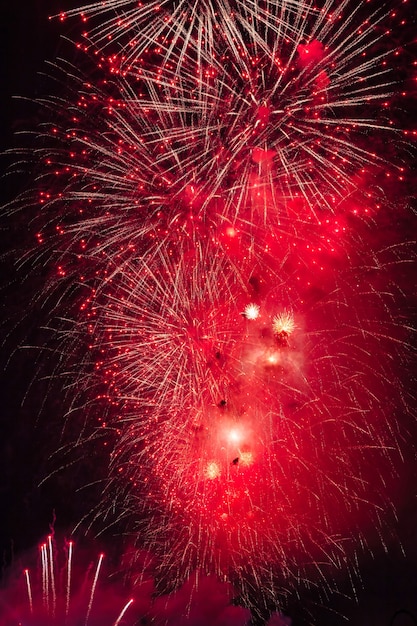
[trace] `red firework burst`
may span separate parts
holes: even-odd
[[[53,109],[60,120],[50,131],[55,140],[44,156],[55,180],[41,191],[41,206],[53,216],[48,223],[42,214],[39,236],[60,255],[57,274],[67,284],[79,278],[88,292],[65,339],[67,345],[88,335],[91,371],[79,377],[80,395],[98,403],[94,426],[111,435],[113,447],[101,515],[125,520],[125,528],[159,555],[161,573],[180,583],[196,569],[238,580],[243,594],[249,597],[253,584],[276,599],[304,584],[330,584],[336,570],[344,567],[350,555],[362,551],[372,527],[383,528],[400,456],[401,415],[410,409],[398,377],[399,365],[409,347],[409,329],[396,317],[403,298],[390,270],[410,254],[406,243],[380,249],[373,245],[372,227],[393,209],[380,184],[387,177],[400,187],[408,174],[398,152],[388,166],[383,144],[401,136],[393,118],[396,86],[392,67],[399,53],[382,26],[392,15],[379,9],[368,11],[349,0],[319,2],[170,2],[138,4],[129,0],[115,0],[83,7],[82,15],[98,21],[81,45],[91,62],[93,78],[87,80],[73,67],[69,97]],[[60,242],[50,236],[51,224],[58,231]]]

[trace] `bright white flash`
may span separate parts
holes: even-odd
[[[246,306],[243,313],[246,318],[246,319],[253,320],[257,319],[259,316],[260,307],[256,304],[252,303]]]

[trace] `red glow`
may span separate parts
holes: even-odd
[[[402,295],[389,276],[405,254],[398,245],[375,246],[375,226],[392,216],[388,195],[407,179],[407,171],[395,151],[395,58],[388,41],[379,35],[379,14],[364,20],[354,3],[327,2],[328,16],[307,2],[264,4],[268,9],[253,13],[252,3],[239,3],[240,20],[225,9],[214,16],[201,2],[202,22],[186,2],[179,17],[165,1],[149,10],[129,1],[110,2],[86,6],[80,17],[106,16],[105,42],[99,30],[93,30],[84,49],[98,79],[91,84],[82,78],[74,80],[78,100],[49,133],[59,146],[46,161],[56,181],[39,195],[42,209],[52,208],[53,216],[36,235],[40,246],[54,244],[59,252],[53,271],[60,281],[82,283],[83,293],[73,335],[87,334],[92,374],[81,376],[82,391],[97,408],[97,429],[108,430],[112,453],[104,513],[118,509],[144,545],[155,550],[178,581],[196,567],[225,576],[236,575],[245,589],[247,577],[279,570],[283,587],[299,586],[299,578],[319,577],[346,559],[351,547],[378,523],[392,487],[401,440],[395,418],[405,403],[397,373],[409,331],[398,322],[393,305]],[[387,167],[386,145],[398,163]]]

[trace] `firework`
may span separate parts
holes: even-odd
[[[162,567],[180,580],[196,569],[239,578],[241,590],[254,578],[259,586],[269,568],[279,568],[277,575],[284,590],[305,579],[313,581],[326,570],[341,566],[347,554],[369,531],[379,507],[389,510],[386,494],[388,475],[393,475],[399,460],[397,446],[400,437],[395,420],[381,421],[382,415],[400,415],[402,394],[390,359],[408,335],[384,310],[388,293],[368,292],[369,284],[349,266],[332,278],[326,273],[328,292],[315,299],[308,289],[285,293],[290,278],[282,276],[281,289],[274,288],[276,278],[266,285],[261,316],[251,321],[239,314],[246,294],[233,274],[221,274],[221,287],[209,301],[209,277],[217,281],[217,274],[210,261],[198,264],[202,275],[192,276],[180,260],[171,265],[159,257],[157,267],[166,266],[161,279],[141,261],[138,267],[125,265],[106,294],[102,292],[95,305],[96,343],[108,355],[98,368],[98,383],[106,375],[111,382],[109,398],[121,408],[113,425],[120,431],[111,462],[108,495],[113,509],[115,499],[143,542],[160,556]],[[276,314],[277,304],[299,308],[296,326],[291,313]],[[385,268],[380,265],[373,279],[381,280]],[[225,285],[226,275],[234,281]]]
[[[398,322],[391,302],[401,303],[401,292],[390,280],[392,267],[400,265],[408,246],[394,244],[379,252],[368,244],[384,198],[379,182],[388,167],[378,150],[387,138],[398,136],[387,106],[395,87],[390,65],[397,52],[383,37],[384,11],[366,12],[349,0],[314,5],[309,2],[169,2],[139,4],[125,0],[86,5],[81,12],[94,23],[83,44],[94,79],[87,80],[73,67],[68,99],[53,109],[59,120],[46,134],[49,146],[42,154],[55,180],[41,191],[40,202],[50,221],[41,216],[40,245],[52,246],[59,257],[57,273],[64,285],[82,282],[84,294],[75,323],[63,333],[67,346],[88,338],[87,370],[76,378],[80,397],[89,399],[92,428],[111,442],[109,474],[97,517],[118,524],[158,556],[161,589],[181,584],[196,570],[236,581],[245,599],[262,587],[264,602],[278,602],[305,584],[331,588],[334,572],[365,547],[367,534],[390,512],[389,493],[400,456],[401,428],[397,420],[409,408],[396,371],[408,348],[408,327]],[[388,171],[400,186],[405,174],[400,159]],[[49,232],[58,231],[59,244]]]
[[[104,554],[100,554],[94,564],[90,563],[83,573],[74,561],[74,545],[72,541],[67,542],[64,551],[57,550],[54,538],[51,534],[39,547],[39,566],[33,571],[25,568],[23,575],[26,592],[22,594],[22,580],[17,580],[16,589],[9,588],[8,592],[2,591],[2,623],[8,626],[16,626],[22,623],[29,625],[42,623],[44,626],[82,623],[86,626],[99,623],[113,626],[136,623],[137,616],[131,609],[129,618],[129,610],[134,601],[132,598],[124,602],[118,597],[117,584],[110,590],[108,581],[102,582],[102,569]],[[106,589],[107,599],[99,587],[104,585]],[[115,603],[120,605],[119,610],[115,609]],[[26,594],[26,600],[21,596]]]
[[[370,149],[370,132],[380,144],[383,134],[391,135],[395,132],[385,106],[395,87],[388,67],[398,50],[379,47],[379,13],[356,24],[357,14],[346,0],[335,8],[331,3],[321,11],[312,9],[309,3],[270,2],[264,11],[276,25],[271,36],[252,18],[245,18],[243,3],[225,22],[237,31],[233,36],[223,27],[202,29],[212,33],[213,42],[205,56],[201,57],[202,42],[195,33],[197,16],[207,10],[211,20],[230,14],[230,7],[219,3],[217,12],[210,3],[195,3],[192,20],[181,2],[169,19],[161,6],[138,7],[132,2],[99,4],[85,8],[85,14],[118,11],[112,26],[119,32],[134,34],[135,42],[128,45],[138,56],[125,72],[119,69],[125,53],[115,44],[114,53],[108,56],[88,45],[98,56],[101,75],[94,81],[80,80],[73,95],[69,94],[73,126],[52,132],[68,144],[71,160],[66,155],[46,156],[52,168],[68,179],[67,197],[84,211],[74,226],[79,241],[88,241],[101,234],[99,250],[131,245],[149,248],[150,239],[167,236],[167,246],[172,242],[172,230],[179,232],[179,245],[184,245],[186,230],[189,236],[216,238],[221,246],[236,233],[247,238],[248,251],[256,247],[263,226],[274,241],[281,235],[281,245],[286,245],[289,237],[303,241],[312,235],[302,227],[310,221],[320,232],[321,244],[327,246],[324,222],[330,218],[329,228],[338,228],[334,214],[342,217],[365,198],[368,203],[370,190],[364,179],[366,171],[386,165],[375,149]],[[170,25],[172,44],[160,45],[158,33],[151,39],[144,34],[136,40],[143,19],[152,29],[159,20]],[[127,27],[123,20],[125,9],[136,16]],[[256,3],[248,11],[258,15],[264,13]],[[194,230],[196,222],[205,224],[199,233]],[[65,115],[68,119],[68,105],[65,101]],[[230,41],[239,41],[237,49]]]
[[[116,570],[110,576],[106,573],[105,554],[100,554],[91,561],[72,541],[66,542],[65,547],[58,548],[55,539],[51,534],[39,547],[38,566],[19,573],[14,581],[2,588],[0,595],[0,616],[3,626],[64,626],[74,626],[82,624],[86,626],[131,626],[148,621],[161,626],[175,626],[179,623],[196,623],[206,626],[214,626],[221,623],[237,626],[246,626],[250,620],[249,609],[229,604],[235,594],[230,583],[219,582],[215,577],[206,577],[196,574],[179,589],[170,595],[151,599],[153,584],[151,576],[134,589],[136,598],[125,599],[126,584],[121,581],[120,571]],[[281,614],[273,614],[268,622],[289,625],[292,621]],[[149,555],[142,554],[142,560],[151,568]],[[81,560],[88,564],[84,569],[80,564]]]

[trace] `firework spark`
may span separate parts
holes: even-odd
[[[260,309],[259,305],[253,304],[249,304],[245,307],[243,315],[250,320],[254,320],[258,318]]]
[[[289,311],[285,311],[278,314],[273,318],[273,330],[276,336],[287,336],[291,335],[294,331],[296,327],[293,314]]]

